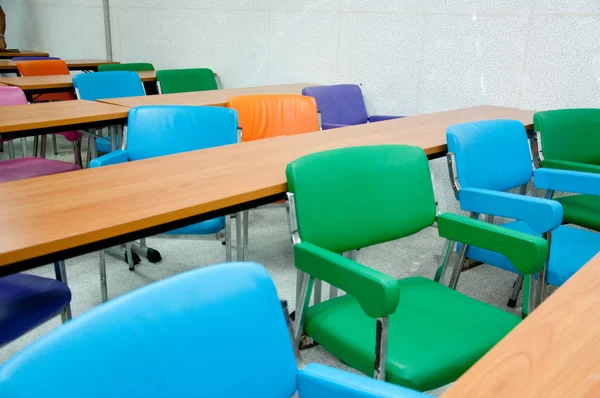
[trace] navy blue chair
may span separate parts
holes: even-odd
[[[55,262],[56,280],[27,274],[14,274],[0,278],[0,347],[10,342],[52,318],[60,314],[64,323],[71,318],[70,302],[72,293],[66,284],[66,274],[64,268],[64,262]]]
[[[112,152],[91,161],[90,167],[97,167],[196,150],[237,143],[239,139],[237,111],[231,109],[218,107],[172,106],[143,106],[130,109],[128,116],[128,125],[125,132],[126,138],[126,148]],[[231,261],[231,246],[230,217],[220,217],[173,230],[159,236],[175,238],[207,238],[220,240],[226,247],[226,261]],[[142,256],[157,256],[156,251],[146,246],[145,238],[132,244],[132,250]],[[104,302],[107,298],[106,278],[102,278],[102,295]],[[104,257],[100,256],[101,273],[105,273]],[[130,269],[135,266],[134,262],[130,264]],[[242,233],[239,227],[238,234]]]
[[[50,57],[30,56],[17,56],[19,57],[14,57],[13,56],[12,61],[24,61],[43,60],[59,60],[62,58],[56,57]]]
[[[101,99],[105,99],[125,97],[144,96],[145,92],[143,84],[139,76],[136,72],[128,71],[111,71],[113,72],[91,73],[74,75],[72,79],[76,94],[79,99],[94,101]],[[116,131],[111,126],[110,133],[110,141],[99,137],[95,141],[95,148],[91,147],[91,157],[95,158],[98,152],[108,153],[117,148],[119,144]]]
[[[353,125],[364,124],[370,122],[376,122],[404,117],[401,116],[373,115],[369,116],[366,109],[362,92],[358,85],[348,84],[339,84],[341,85],[317,86],[306,87],[302,91],[303,95],[315,98],[321,117],[322,128],[323,130]]]
[[[528,304],[531,310],[543,300],[547,284],[559,287],[600,250],[600,234],[567,226],[561,225],[563,213],[561,204],[555,200],[526,196],[527,186],[533,175],[535,188],[596,195],[600,195],[600,174],[550,169],[533,169],[527,134],[521,122],[510,120],[492,120],[454,125],[447,129],[448,154],[451,180],[462,210],[470,212],[473,219],[483,215],[497,216],[515,220],[501,224],[510,229],[546,238],[550,245],[550,254],[546,267],[538,274],[537,282],[525,274],[525,285],[523,285],[523,275],[519,275],[508,306],[514,306],[521,286],[526,286],[532,296],[524,297],[524,308]],[[511,272],[518,273],[506,257],[498,253],[471,246],[460,246],[460,255],[450,281],[450,287],[455,288],[465,259],[470,259],[495,266]],[[452,250],[448,241],[442,258],[447,258],[447,251]],[[440,281],[444,269],[442,265],[435,279]],[[520,188],[520,194],[505,191]]]
[[[413,398],[426,396],[401,387],[317,364],[310,364],[300,369],[284,314],[273,282],[264,268],[254,263],[228,263],[195,270],[149,285],[95,308],[40,339],[18,353],[0,368],[0,395],[4,398],[44,397],[49,398],[154,397],[292,397],[297,391],[300,398],[323,397],[351,397],[355,398],[400,397]],[[68,383],[57,383],[67,375]]]

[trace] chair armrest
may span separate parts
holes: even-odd
[[[535,273],[542,269],[547,259],[549,251],[548,242],[543,238],[518,231],[455,214],[445,213],[437,217],[439,235],[444,238],[489,250],[499,253],[507,257],[518,271],[524,274],[530,274]]]
[[[115,164],[124,163],[128,161],[128,150],[117,150],[94,159],[90,161],[89,167],[92,168],[111,165]]]
[[[395,385],[361,375],[354,374],[320,364],[312,363],[298,371],[297,378],[298,393],[300,398],[342,397],[349,398],[382,398],[386,397],[407,398],[421,398],[430,396],[399,386]]]
[[[392,277],[363,265],[340,255],[307,242],[294,245],[294,259],[296,268],[318,279],[322,280],[343,290],[357,299],[362,308],[367,315],[373,318],[385,317],[395,312],[398,304],[400,290],[396,279]]]
[[[511,218],[524,221],[537,233],[542,233],[553,230],[562,224],[563,211],[562,206],[557,202],[552,200],[484,189],[472,188],[463,188],[459,190],[460,207],[462,210]]]
[[[541,163],[543,168],[559,169],[576,171],[592,173],[596,173],[600,174],[600,166],[590,164],[574,162],[558,160],[553,160],[545,160]]]
[[[534,183],[536,188],[584,194],[596,195],[600,195],[600,174],[582,172],[576,171],[544,168],[534,170]]]
[[[369,122],[376,122],[395,119],[401,118],[403,118],[406,116],[400,116],[382,115],[372,115],[368,117]]]
[[[322,130],[325,130],[337,128],[349,126],[345,124],[341,124],[329,123],[323,122],[322,125]]]

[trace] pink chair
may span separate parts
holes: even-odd
[[[2,140],[2,142],[8,141],[9,145],[9,152],[10,160],[0,161],[0,183],[53,174],[80,169],[80,165],[61,161],[34,157],[27,157],[25,152],[23,158],[15,159],[14,152],[14,146],[11,140]],[[0,106],[27,104],[26,98],[22,90],[18,87],[0,86]],[[78,132],[68,132],[64,134],[76,133],[81,134]]]
[[[0,106],[21,105],[28,103],[25,94],[19,87],[5,86],[0,86]],[[68,141],[73,143],[74,153],[74,159],[75,163],[81,166],[81,142],[82,134],[78,131],[68,131],[59,134],[64,136]],[[10,160],[15,158],[14,147],[12,140],[0,140],[0,143],[8,142]],[[23,137],[22,142],[23,157],[27,157],[25,141]]]

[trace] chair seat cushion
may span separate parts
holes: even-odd
[[[217,218],[198,223],[187,226],[166,232],[166,234],[175,234],[194,235],[198,235],[215,234],[224,229],[225,227],[225,217],[219,217]]]
[[[433,281],[419,276],[398,280],[400,287],[400,299],[398,308],[389,318],[388,354],[386,368],[386,381],[422,391],[437,388],[455,380],[520,322],[520,318],[489,305],[470,298]],[[334,355],[352,367],[372,377],[374,368],[376,321],[365,314],[356,300],[349,294],[310,307],[307,312],[305,327],[306,333]]]
[[[27,157],[11,160],[7,160],[0,162],[0,183],[8,182],[41,176],[55,174],[70,171],[79,170],[80,168],[77,164],[48,159],[32,157]]]
[[[575,195],[571,196],[554,199],[563,205],[563,223],[579,225],[593,230],[600,231],[600,197],[592,195]]]
[[[600,234],[563,225],[553,231],[550,252],[550,260],[547,273],[547,282],[551,285],[556,286],[560,286],[597,253],[600,251]],[[513,272],[518,272],[506,257],[498,253],[470,246],[467,250],[467,257],[491,265]],[[525,222],[519,221],[514,221],[502,225],[508,228],[534,235],[538,235]]]
[[[25,274],[14,274],[0,278],[0,346],[13,340],[60,313],[71,302],[71,292],[67,285],[57,280]]]

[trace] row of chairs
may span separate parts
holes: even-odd
[[[526,292],[536,292],[536,284],[545,286],[544,270],[554,255],[550,248],[555,244],[535,234],[454,214],[438,214],[427,158],[422,149],[400,145],[346,148],[307,155],[290,163],[286,169],[293,226],[295,267],[302,273],[292,344],[299,344],[303,331],[347,364],[364,373],[423,392],[454,381],[520,321],[518,317],[465,296],[437,282],[419,276],[398,280],[338,254],[411,235],[435,223],[440,236],[479,249],[500,253],[527,279]],[[303,372],[318,372],[318,377],[328,378],[317,383],[323,390],[312,390],[317,396],[353,393],[363,397],[362,388],[381,396],[423,396],[353,375],[352,384],[343,373],[312,364],[298,372],[285,330],[284,317],[272,315],[279,311],[274,286],[262,268],[250,264],[227,264],[191,272],[141,289],[87,314],[36,343],[15,357],[0,372],[0,391],[21,393],[34,391],[55,376],[58,351],[62,362],[79,375],[73,394],[88,392],[95,379],[88,366],[111,375],[111,385],[118,385],[123,394],[142,391],[144,396],[155,396],[177,385],[182,394],[191,389],[218,395],[243,392],[258,395],[289,396],[298,388],[301,397],[307,394]],[[528,198],[502,192],[513,178],[525,184],[531,177],[531,156],[524,126],[516,121],[498,120],[457,125],[447,129],[452,171],[463,201],[465,192],[480,192],[502,199],[491,203],[484,200],[488,214],[507,216],[506,209],[512,208],[530,225],[556,225],[562,207],[548,199]],[[535,184],[545,189],[568,189],[598,195],[600,175],[588,172],[594,164],[580,163],[587,173],[543,168],[534,171]],[[317,278],[349,293],[333,299],[308,305]],[[129,371],[166,362],[179,370],[173,374],[160,365],[155,371],[170,383],[148,383]],[[160,345],[137,346],[132,353],[129,334],[141,330],[162,336]],[[238,358],[252,358],[255,367],[233,377],[219,368]],[[472,156],[479,157],[476,166],[486,170],[488,177],[483,185],[471,166]],[[194,322],[219,326],[212,328],[176,328]],[[298,382],[282,385],[287,375],[296,375]],[[194,357],[194,376],[187,371],[190,357]],[[255,372],[271,374],[267,384]],[[114,347],[109,356],[103,348],[108,344]],[[164,340],[164,328],[168,326],[170,339]],[[506,198],[513,198],[510,205],[501,205]],[[474,154],[487,151],[486,159]],[[256,325],[249,332],[243,325]],[[211,348],[198,342],[211,341]],[[498,167],[505,172],[493,174]],[[525,211],[517,203],[526,203]],[[197,377],[199,367],[204,377]]]

